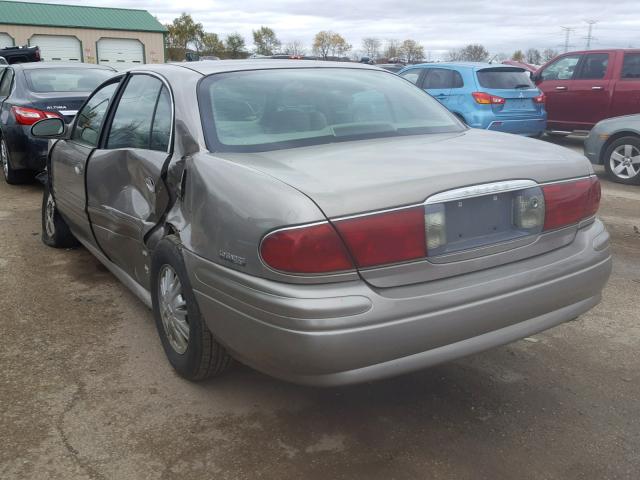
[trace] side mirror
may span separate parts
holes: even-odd
[[[530,76],[531,80],[535,83],[537,83],[540,81],[541,77],[540,73],[538,72],[530,72]]]
[[[47,118],[42,120],[41,120],[32,125],[31,129],[31,133],[34,137],[55,139],[64,136],[66,127],[64,121],[59,118]]]

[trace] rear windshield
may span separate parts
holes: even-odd
[[[482,87],[490,89],[518,89],[535,88],[530,78],[529,74],[526,70],[518,68],[502,68],[498,69],[484,69],[477,72],[478,81]]]
[[[75,68],[61,68],[57,69],[51,68],[41,69],[30,69],[24,71],[27,81],[30,90],[34,92],[91,92],[100,84],[114,74],[114,71],[103,69]]]
[[[205,78],[199,86],[199,96],[204,130],[210,150],[227,151],[260,151],[367,138],[462,131],[465,127],[443,107],[426,93],[395,75],[382,71],[336,68],[295,68],[237,72],[213,75]]]

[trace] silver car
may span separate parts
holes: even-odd
[[[34,124],[33,135],[59,139],[51,148],[42,213],[43,241],[54,248],[83,244],[153,310],[158,332],[170,363],[184,378],[198,380],[223,372],[234,358],[268,374],[294,382],[326,386],[368,381],[424,368],[526,337],[579,316],[597,304],[611,269],[609,235],[596,216],[600,198],[600,185],[585,157],[556,146],[515,136],[467,128],[428,94],[389,72],[366,65],[265,60],[208,62],[140,67],[107,81],[92,94],[69,128],[55,118]]]
[[[640,115],[629,115],[603,120],[596,124],[589,134],[584,143],[584,153],[592,163],[604,165],[606,171],[613,180],[619,183],[640,185]]]

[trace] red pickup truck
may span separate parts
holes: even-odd
[[[588,131],[598,122],[606,118],[640,113],[640,50],[624,49],[614,50],[592,50],[565,53],[553,59],[538,69],[532,76],[535,83],[545,93],[548,118],[548,129],[551,133],[566,134],[576,131]]]

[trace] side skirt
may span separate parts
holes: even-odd
[[[96,248],[84,240],[77,237],[84,247],[102,263],[114,276],[130,290],[150,309],[152,309],[151,293],[143,287],[122,269],[110,261]]]

